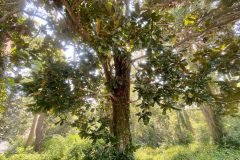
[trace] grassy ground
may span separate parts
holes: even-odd
[[[84,150],[92,145],[89,140],[85,139],[81,139],[78,135],[70,135],[65,138],[61,136],[56,136],[46,141],[40,154],[33,151],[31,147],[26,149],[22,147],[24,143],[17,143],[16,147],[14,147],[10,150],[4,155],[0,155],[0,160],[82,160],[84,156]],[[221,148],[210,144],[193,143],[189,145],[178,145],[162,148],[149,148],[151,147],[140,148],[136,151],[134,155],[136,160],[240,160],[240,149]]]
[[[239,150],[235,149],[220,148],[216,146],[211,145],[197,144],[191,144],[187,146],[173,146],[166,149],[160,148],[153,149],[149,147],[143,148],[138,149],[135,155],[136,160],[240,160],[240,148]]]

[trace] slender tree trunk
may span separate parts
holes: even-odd
[[[6,36],[7,35],[2,35],[1,39],[6,39],[4,40],[3,41],[1,45],[0,43],[0,81],[3,77],[4,79],[4,72],[6,68],[7,55],[11,48],[11,44],[9,40]],[[1,89],[1,85],[0,87]]]
[[[29,135],[27,141],[25,145],[25,148],[31,145],[34,137],[37,124],[39,116],[38,114],[35,114],[33,120]]]
[[[182,117],[182,113],[180,111],[176,111],[177,121],[175,128],[175,132],[177,136],[179,142],[181,142],[184,136],[182,135],[184,134],[181,127],[182,119],[181,115]]]
[[[43,139],[43,130],[45,115],[44,113],[41,113],[38,119],[38,122],[36,128],[36,132],[35,130],[36,136],[34,149],[37,153],[38,152],[41,150]]]
[[[130,103],[129,105],[130,99],[130,69],[131,69],[130,65],[131,59],[129,54],[125,56],[120,55],[115,57],[114,56],[115,72],[115,82],[112,83],[117,83],[117,85],[114,89],[113,94],[114,98],[112,98],[113,115],[112,128],[113,135],[117,138],[119,142],[117,147],[120,153],[124,153],[127,147],[131,145],[131,141],[130,122],[129,123],[130,115]]]
[[[215,144],[220,144],[222,143],[223,133],[222,129],[222,125],[220,121],[220,118],[217,112],[210,106],[208,106],[204,104],[200,105],[200,107],[205,118],[207,122],[209,129],[211,133],[212,138]]]
[[[189,116],[186,110],[184,109],[183,108],[181,115],[182,113],[183,119],[184,117],[184,122],[186,129],[190,131],[191,132],[193,132],[191,121],[190,122]]]
[[[7,102],[6,103],[5,105],[6,105],[4,109],[5,109],[1,116],[0,121],[0,134],[1,132],[0,137],[1,139],[5,139],[4,134],[7,134],[8,131],[7,126],[5,120],[5,118],[10,114],[12,113],[13,105],[12,105],[13,103],[16,90],[16,87],[14,86],[12,87],[10,87],[10,93],[8,96],[7,93],[3,92],[3,94],[7,94],[3,96],[3,97],[6,96],[6,99],[2,99]],[[0,89],[3,89],[1,87],[2,86],[6,85],[5,87],[6,87],[9,85],[5,82],[3,82],[3,85],[1,83],[1,78],[0,80]],[[0,107],[2,107],[4,106],[1,106],[1,99],[2,101],[1,97],[2,98],[1,96],[0,98]],[[0,96],[2,95],[1,94],[0,92]],[[5,91],[6,88],[5,88],[4,88]],[[1,90],[0,91],[1,92]]]

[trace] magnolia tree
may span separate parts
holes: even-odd
[[[150,107],[157,106],[161,108],[164,115],[168,109],[180,109],[185,105],[208,103],[223,105],[229,105],[227,89],[235,90],[231,94],[238,95],[239,89],[237,85],[239,81],[239,37],[234,32],[235,21],[239,20],[240,4],[234,1],[219,1],[219,3],[213,3],[206,1],[139,1],[93,0],[89,1],[65,0],[36,1],[28,2],[41,9],[41,12],[34,12],[34,16],[40,18],[46,22],[46,28],[41,29],[45,42],[43,46],[34,53],[46,53],[41,70],[34,75],[33,82],[25,83],[25,91],[34,97],[36,101],[32,106],[36,110],[61,115],[69,110],[79,115],[79,121],[88,123],[81,126],[85,133],[99,139],[106,135],[105,131],[100,134],[96,132],[107,128],[111,136],[104,140],[115,142],[114,147],[118,153],[125,154],[132,147],[130,127],[130,87],[132,83],[139,96],[139,107],[143,110],[137,115],[147,124],[151,116]],[[65,44],[75,45],[74,61],[70,63],[63,60],[57,60],[50,54],[57,52]],[[94,129],[89,126],[96,118],[96,113],[108,118],[97,120],[101,125]],[[211,88],[210,82],[216,85],[219,91],[215,93]],[[230,79],[221,78],[228,74],[232,74]],[[238,99],[232,95],[232,102],[237,103]],[[94,112],[97,107],[99,112]],[[105,121],[110,121],[106,126]]]

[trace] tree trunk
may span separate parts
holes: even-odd
[[[190,130],[188,131],[193,132],[191,121],[190,122],[189,116],[186,110],[184,109],[183,108],[181,115],[182,113],[182,115],[184,119],[184,124],[187,130]]]
[[[200,105],[200,107],[207,122],[209,129],[210,130],[213,141],[216,144],[222,144],[223,133],[222,129],[222,125],[220,121],[220,118],[217,112],[210,106],[208,106],[204,104]]]
[[[31,128],[27,141],[25,145],[25,148],[31,145],[34,137],[37,124],[39,116],[40,115],[36,114],[33,119],[32,125]]]
[[[44,124],[45,114],[41,113],[38,119],[38,122],[36,128],[36,136],[34,149],[37,153],[38,152],[41,150],[43,139],[43,128]]]
[[[6,88],[8,87],[8,86],[7,82],[3,82],[3,86],[1,83],[1,78],[3,77],[0,77],[0,88],[1,89],[3,89],[1,87],[7,87],[5,88],[3,88],[4,92],[3,90],[3,97],[0,97],[0,107],[4,107],[4,111],[0,117],[0,139],[5,139],[5,137],[7,134],[9,130],[8,130],[9,128],[7,126],[7,122],[6,124],[5,118],[9,116],[9,114],[11,115],[14,108],[13,103],[16,90],[16,86],[10,87],[10,92],[9,96],[6,92]],[[5,107],[3,106],[5,105],[1,106],[2,100],[5,101],[6,101]],[[1,90],[0,90],[0,96],[2,96],[1,94]],[[4,78],[3,81],[5,81]],[[4,99],[1,99],[2,98]]]
[[[131,145],[131,141],[130,122],[129,123],[130,115],[130,104],[129,106],[130,98],[130,68],[131,70],[130,63],[131,61],[130,54],[127,55],[118,55],[114,57],[115,71],[115,80],[111,83],[116,83],[116,87],[114,87],[113,92],[112,104],[113,110],[112,130],[114,137],[116,137],[118,141],[118,143],[117,147],[119,152],[123,154],[127,147]]]
[[[175,128],[175,132],[179,142],[181,143],[184,136],[184,134],[182,130],[181,123],[183,122],[181,117],[182,115],[181,111],[176,111],[177,121]]]

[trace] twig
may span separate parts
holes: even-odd
[[[0,19],[0,23],[3,23],[4,22],[10,17],[16,13],[20,12],[20,9],[19,9],[9,12],[2,17]]]
[[[36,34],[30,39],[28,43],[30,44],[41,32],[41,27]],[[48,25],[43,25],[46,26]]]
[[[112,97],[110,98],[117,99],[111,94],[98,94],[98,91],[95,91],[87,89],[81,88],[77,88],[80,89],[82,91],[92,93],[94,95],[96,95],[96,97]]]
[[[224,104],[231,103],[235,103],[240,102],[240,100],[233,100],[231,101],[225,101],[227,102],[221,101],[212,101],[216,103],[216,102],[219,103],[226,103]]]
[[[147,57],[147,55],[143,55],[141,56],[131,60],[131,63],[133,63],[139,60]]]
[[[19,0],[18,2],[14,2],[2,3],[0,5],[1,6],[14,5],[15,5],[19,4],[23,2],[23,0]]]
[[[37,14],[35,14],[32,12],[27,11],[23,10],[22,12],[30,16],[39,18],[49,23],[51,22],[47,19]]]
[[[129,101],[129,103],[134,103],[140,101],[139,97],[138,99]]]

